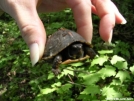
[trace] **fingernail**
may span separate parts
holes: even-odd
[[[110,33],[109,40],[108,38],[108,43],[111,43],[113,32],[113,28]]]
[[[121,24],[126,24],[127,22],[124,18],[123,21],[122,20]]]
[[[39,47],[37,43],[34,43],[30,45],[30,55],[32,66],[34,66],[39,60]]]

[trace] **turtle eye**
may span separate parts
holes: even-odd
[[[83,48],[82,47],[82,44],[80,44],[76,47],[79,49]]]
[[[81,49],[82,48],[82,44],[73,44],[72,47],[74,49]]]

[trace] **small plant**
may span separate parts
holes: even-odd
[[[131,96],[131,93],[126,90],[130,87],[126,84],[129,84],[132,79],[130,71],[133,72],[133,65],[130,70],[128,67],[127,61],[121,57],[117,55],[115,55],[111,56],[112,53],[113,55],[113,51],[109,50],[103,50],[99,51],[99,54],[93,61],[89,60],[85,61],[85,63],[81,62],[71,64],[65,67],[63,66],[61,75],[60,75],[57,77],[51,76],[54,75],[50,73],[48,77],[48,81],[52,79],[54,79],[55,83],[50,84],[50,86],[44,88],[40,88],[40,93],[39,93],[37,98],[35,99],[41,98],[39,99],[53,100],[53,98],[57,98],[57,95],[59,98],[57,99],[65,100],[69,100],[67,99],[71,98],[71,101],[80,100],[84,101],[99,100],[105,100],[109,98],[122,98],[126,97],[126,98]],[[60,95],[64,96],[66,97],[60,97]],[[89,62],[90,62],[92,63],[90,65]],[[109,56],[110,53],[110,57]],[[63,80],[64,78],[64,82]]]

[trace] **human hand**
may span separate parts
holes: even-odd
[[[68,7],[70,7],[72,9],[77,28],[77,32],[83,36],[87,41],[91,43],[92,37],[92,22],[91,11],[100,17],[100,26],[99,31],[101,36],[103,40],[107,42],[111,42],[112,36],[112,30],[115,25],[115,23],[121,24],[125,24],[127,22],[126,21],[122,15],[119,12],[115,5],[109,0],[41,0],[0,0],[0,8],[4,11],[11,15],[16,21],[18,25],[21,32],[23,38],[29,47],[30,51],[30,55],[32,64],[33,66],[42,56],[44,51],[46,39],[46,34],[45,29],[38,15],[37,11],[40,12],[52,12],[62,10]]]

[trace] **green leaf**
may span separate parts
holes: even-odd
[[[102,56],[98,57],[92,60],[94,61],[91,62],[91,66],[93,66],[97,64],[99,64],[101,67],[104,63],[104,62],[108,61],[108,56]]]
[[[53,92],[57,89],[53,88],[44,88],[46,89],[41,89],[41,93],[44,94],[48,94]]]
[[[128,66],[127,62],[121,61],[117,61],[116,64],[112,64],[119,69],[128,69],[127,64]]]
[[[85,75],[83,76],[84,82],[85,85],[89,85],[94,84],[98,81],[100,80],[100,74],[99,73],[95,73],[93,74]]]
[[[56,88],[61,86],[61,82],[56,82],[58,83],[54,83],[52,86],[51,84],[51,87]]]
[[[66,85],[62,85],[61,88],[65,90],[69,90],[72,86],[72,84],[64,84]]]
[[[83,92],[79,93],[82,94],[91,94],[91,96],[95,96],[93,95],[101,93],[100,92],[100,88],[96,85],[88,85],[87,88],[85,88]]]
[[[117,63],[119,61],[125,61],[125,59],[123,59],[123,58],[116,55],[114,55],[111,60],[111,63],[112,65]]]
[[[69,91],[72,86],[72,84],[67,84],[63,85],[55,91],[58,91],[56,92],[62,94]]]
[[[85,63],[81,62],[75,62],[77,63],[72,63],[69,65],[77,67],[80,66],[81,66]]]
[[[88,95],[84,94],[80,94],[78,98],[80,101],[92,101],[92,97]],[[95,100],[94,98],[93,100]],[[96,96],[95,95],[95,97],[96,97]]]
[[[120,92],[116,92],[118,91],[113,88],[108,86],[108,87],[105,86],[102,90],[103,97],[104,96],[106,96],[106,99],[113,98],[117,98],[122,97],[122,94]]]
[[[49,80],[55,77],[55,76],[52,72],[48,74],[48,78],[47,79]]]
[[[104,55],[105,54],[109,54],[113,53],[113,50],[100,50],[102,51],[98,51],[98,53]]]
[[[131,67],[130,68],[131,73],[132,72],[133,75],[134,73],[134,66],[133,66]]]
[[[71,9],[65,9],[64,12],[69,13],[71,12]]]
[[[122,85],[121,81],[119,80],[113,79],[110,85]]]
[[[122,84],[127,78],[130,79],[130,75],[128,71],[119,71],[116,76],[116,78],[119,78]]]
[[[56,77],[59,79],[60,79],[65,75],[64,71],[63,71]]]
[[[94,73],[99,71],[100,69],[100,67],[96,65],[94,66],[88,68],[90,69],[87,69],[91,72],[89,73]]]
[[[116,72],[115,70],[116,70],[113,66],[105,65],[105,68],[103,68],[99,71],[98,70],[98,74],[99,72],[102,78],[103,79],[105,79],[107,77],[115,76]]]
[[[74,76],[74,72],[72,68],[71,67],[67,67],[67,68],[63,70],[63,73],[66,75],[70,74],[70,75]]]

